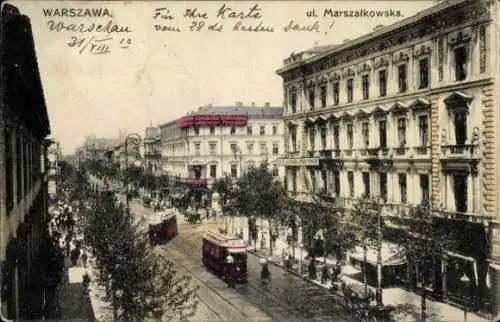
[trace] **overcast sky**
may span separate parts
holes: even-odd
[[[236,11],[248,13],[256,3],[259,10],[255,10],[261,17],[243,19],[245,25],[272,27],[275,32],[236,32],[231,29],[239,19],[229,18],[229,10],[224,12],[225,19],[216,18],[218,10],[224,3],[216,1],[181,2],[153,1],[114,1],[110,2],[88,1],[11,1],[31,19],[38,60],[53,137],[60,142],[64,154],[73,153],[87,135],[94,134],[100,137],[118,137],[119,130],[143,134],[146,126],[163,124],[203,105],[230,105],[237,101],[262,105],[267,102],[279,107],[283,101],[282,80],[275,72],[290,54],[319,45],[335,44],[364,35],[380,24],[387,25],[410,16],[432,5],[435,1],[299,1],[287,2],[241,1],[225,4]],[[66,24],[105,24],[109,21],[130,29],[131,33],[109,34],[96,32],[82,33],[67,31],[51,31],[48,25],[49,20]],[[400,10],[403,17],[360,18],[348,17],[323,17],[324,8],[336,10]],[[107,8],[113,17],[47,17],[42,10],[64,9]],[[109,43],[110,53],[98,55],[90,54],[91,44],[82,49],[93,36],[97,39],[111,36]],[[204,19],[189,19],[181,17],[188,8],[197,8],[200,13],[206,12],[208,17],[199,32],[190,30],[191,24]],[[320,32],[290,31],[285,33],[283,29],[291,20],[302,25],[312,25],[318,20]],[[166,7],[174,18],[170,20],[153,20],[154,8]],[[156,31],[154,26],[159,23],[179,28],[180,32]],[[224,24],[222,32],[208,31],[207,26],[216,22]],[[77,37],[83,45],[69,47],[72,37]],[[128,49],[120,48],[121,38],[125,44],[130,37],[131,44]],[[306,17],[306,11],[315,9],[317,17]],[[74,10],[77,15],[85,12]]]

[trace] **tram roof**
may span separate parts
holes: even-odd
[[[245,243],[244,243],[243,239],[237,238],[233,236],[224,235],[216,232],[210,231],[206,231],[204,235],[204,238],[209,240],[217,244],[227,247],[245,247]]]
[[[171,213],[155,213],[150,215],[148,219],[149,224],[158,224],[162,223],[162,222],[170,219],[176,215],[174,212],[169,212]]]

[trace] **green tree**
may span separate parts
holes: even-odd
[[[184,276],[179,277],[169,262],[155,254],[149,245],[144,229],[145,223],[141,221],[134,222],[131,215],[121,207],[117,206],[113,193],[106,192],[97,197],[94,207],[95,211],[90,213],[85,229],[86,243],[92,248],[99,271],[98,280],[100,284],[107,287],[111,295],[109,299],[116,313],[115,318],[120,320],[131,321],[142,321],[147,318],[183,320],[191,316],[195,313],[197,303],[194,299],[196,295],[196,289],[189,286],[190,279]]]
[[[421,321],[426,322],[426,299],[427,297],[425,285],[429,282],[428,278],[432,275],[435,269],[440,269],[435,266],[436,259],[441,259],[446,249],[452,249],[457,245],[458,235],[460,233],[452,229],[441,227],[434,216],[432,205],[428,201],[412,208],[406,213],[391,219],[397,225],[404,228],[398,235],[398,244],[402,247],[407,259],[407,265],[413,265],[415,270],[420,273],[419,278],[422,286],[421,293]]]
[[[277,181],[269,170],[267,163],[263,163],[260,167],[252,168],[241,176],[236,184],[233,201],[235,209],[242,215],[258,217],[267,219],[270,223],[269,228],[270,237],[273,230],[277,233],[279,223],[286,213],[287,197],[285,189],[281,182]],[[271,252],[273,247],[271,243]]]

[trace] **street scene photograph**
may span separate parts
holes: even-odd
[[[297,1],[79,1],[0,0],[0,322],[40,321],[157,322],[279,321],[378,322],[483,322],[500,320],[500,109],[500,19],[500,2],[491,0]]]

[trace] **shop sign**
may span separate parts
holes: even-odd
[[[281,166],[319,166],[319,158],[290,158],[288,159],[276,159],[273,163],[274,165]]]
[[[490,238],[491,244],[491,259],[498,260],[500,261],[500,225],[491,223],[491,231],[490,229],[491,235],[491,240]]]

